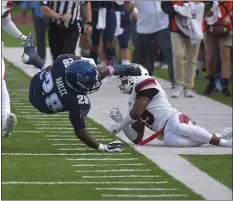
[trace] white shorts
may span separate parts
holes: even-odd
[[[169,118],[164,130],[163,141],[165,146],[174,147],[196,147],[204,144],[209,142],[212,137],[212,134],[211,134],[204,129],[198,126],[193,124],[190,118],[181,113],[175,113]]]
[[[6,74],[6,67],[3,59],[2,57],[2,62],[1,66],[2,72],[2,80],[5,80]]]

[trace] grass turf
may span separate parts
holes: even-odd
[[[139,194],[145,194],[152,197],[147,199],[156,199],[152,196],[163,194],[171,194],[172,197],[162,197],[158,196],[157,199],[203,199],[179,182],[174,179],[149,160],[129,146],[124,149],[123,154],[102,154],[95,156],[98,152],[92,149],[80,150],[57,150],[61,148],[87,148],[76,139],[68,119],[68,115],[63,113],[56,117],[55,115],[44,115],[35,110],[28,101],[28,89],[30,78],[7,62],[8,66],[7,70],[7,84],[11,98],[12,110],[18,117],[18,124],[11,138],[2,138],[2,182],[16,181],[21,182],[30,182],[37,181],[46,182],[68,182],[72,181],[81,182],[81,184],[69,184],[64,185],[52,184],[2,184],[2,199],[6,200],[15,199],[19,200],[22,199],[61,199],[81,199],[85,200],[104,199],[114,199],[114,197],[104,197],[104,194],[132,194],[132,192],[117,190],[94,190],[98,187],[103,188],[172,188],[178,189],[173,191],[133,191],[134,197],[120,197],[116,199],[143,199],[136,196]],[[93,135],[104,140],[105,143],[116,139],[108,134],[108,131],[87,117],[86,122],[89,127],[95,127],[100,134],[97,133]],[[138,175],[138,177],[132,178],[113,178],[107,179],[103,178],[99,179],[86,179],[81,177],[84,175],[90,176],[105,175],[110,175],[115,176],[129,174]],[[160,184],[149,183],[141,184],[90,184],[82,184],[84,182],[158,182],[160,181],[168,181],[168,183]],[[58,156],[52,155],[48,156],[32,155],[14,155],[14,153],[48,153],[55,154],[59,153],[70,154],[82,154],[80,155],[70,155]],[[117,166],[118,163],[142,164],[138,166]],[[92,172],[98,170],[107,170],[117,169],[119,172]],[[61,146],[51,145],[60,143],[77,144],[70,146]],[[86,166],[95,164],[100,165],[106,164],[108,167],[92,167]],[[120,169],[136,169],[131,172],[121,172]],[[84,159],[80,161],[65,160],[68,158]],[[114,159],[119,158],[117,161],[100,160],[104,158]],[[140,178],[139,175],[152,175],[148,178]],[[85,164],[81,167],[70,166],[74,164]],[[172,196],[174,194],[188,195],[181,197]],[[150,171],[137,172],[138,169],[148,170]],[[155,178],[151,177],[158,174],[161,177]],[[85,171],[91,171],[84,173],[75,171]],[[88,161],[89,158],[96,161]],[[136,158],[133,161],[129,158]],[[8,156],[6,153],[13,154]],[[126,159],[130,161],[123,161]]]
[[[210,176],[227,186],[232,189],[232,155],[202,155],[204,156],[196,155],[181,155],[190,162],[201,170],[208,173]]]

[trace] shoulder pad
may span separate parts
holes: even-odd
[[[137,92],[149,87],[154,87],[156,85],[156,81],[155,78],[148,75],[143,75],[139,77],[135,83],[134,88],[135,88],[135,92]]]

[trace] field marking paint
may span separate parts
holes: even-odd
[[[79,139],[75,138],[69,138],[67,139],[48,139],[46,140],[53,141],[76,141]],[[103,138],[99,139],[97,138],[96,140],[109,141],[113,139],[105,139]]]
[[[113,154],[111,153],[77,153],[73,154],[69,153],[2,153],[3,156],[113,156]],[[68,160],[92,160],[89,158],[80,158],[78,159],[65,159]],[[130,155],[130,153],[117,153],[117,155]],[[106,158],[101,158],[99,159],[92,159],[95,160],[102,160]],[[110,160],[112,159],[111,157]]]
[[[135,163],[127,164],[121,163],[123,164],[75,164],[70,166],[77,167],[101,167],[116,166],[142,166],[145,164],[137,163],[139,164]]]
[[[183,194],[163,194],[149,195],[145,195],[141,194],[143,195],[127,194],[102,194],[103,197],[121,197],[125,198],[123,197],[139,198],[147,198],[162,197],[186,197],[189,195]]]
[[[70,184],[74,184],[78,185],[89,184],[91,185],[96,184],[166,184],[169,182],[167,181],[162,181],[158,182],[154,181],[150,182],[138,182],[134,181],[130,182],[125,182],[117,181],[115,182],[111,181],[107,182],[109,181],[103,182],[98,181],[96,182],[80,182],[76,181],[66,182],[58,182],[60,181],[52,182],[44,182],[34,181],[30,182],[12,181],[2,181],[1,184],[4,185],[55,185]]]
[[[57,150],[62,151],[81,151],[90,150],[90,148],[72,148],[74,149],[70,148],[57,148]]]
[[[87,146],[84,144],[74,143],[74,144],[60,143],[62,144],[52,144],[52,146]]]
[[[82,170],[74,171],[78,173],[82,173],[97,172],[107,172],[105,173],[110,172],[148,172],[152,170],[149,169],[113,169],[109,170],[92,170],[90,171],[86,170]]]
[[[73,130],[73,128],[69,128],[59,127],[50,127],[52,128],[46,127],[38,127],[35,129],[44,130]],[[91,127],[87,127],[88,130],[97,130],[98,128]]]
[[[129,161],[138,160],[138,158],[78,158],[74,159],[70,158],[66,158],[65,160],[76,161]],[[119,155],[118,153],[117,155]]]
[[[121,191],[175,191],[179,189],[177,188],[95,188],[95,190],[100,190],[100,191],[104,190],[108,190]]]
[[[82,176],[82,178],[89,179],[94,179],[109,178],[158,178],[161,176],[157,175],[118,175],[104,176],[106,175],[102,176],[88,176],[84,175],[86,176]]]
[[[68,121],[64,122],[58,121],[60,122],[54,122],[53,125],[68,126],[68,125],[71,126],[71,123]],[[42,122],[40,123],[35,123],[32,125],[37,126],[49,126],[52,124],[48,122]],[[86,124],[86,126],[92,126],[92,124]]]
[[[65,138],[70,138],[71,137],[70,134],[70,133],[66,135],[61,135],[63,134],[59,135],[49,135],[43,136],[49,139],[56,137],[62,138],[67,139]],[[104,136],[98,135],[94,135],[96,134],[92,132],[91,134],[95,134],[92,136],[96,138],[96,140],[111,140],[113,139],[104,138],[100,138]],[[77,137],[76,139],[78,139]]]

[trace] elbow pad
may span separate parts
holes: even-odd
[[[3,18],[2,19],[2,27],[7,33],[16,38],[20,38],[21,34],[22,35],[21,31],[17,28],[15,24],[12,22],[10,12],[9,15],[7,17]]]

